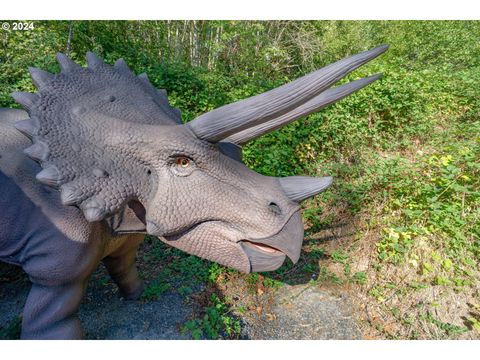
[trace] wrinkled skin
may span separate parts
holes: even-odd
[[[102,260],[125,298],[134,300],[142,293],[143,285],[138,275],[134,262],[136,251],[144,236],[141,232],[126,235],[113,231],[106,221],[89,223],[78,208],[62,206],[58,193],[35,180],[35,175],[40,169],[38,165],[21,152],[30,142],[13,127],[13,122],[26,117],[24,111],[0,109],[0,194],[0,260],[16,265],[22,266],[32,283],[32,287],[23,310],[21,335],[23,339],[77,339],[83,337],[83,331],[77,313],[89,277]],[[144,229],[143,225],[130,210],[125,214],[116,218],[117,224],[121,221],[124,229]]]
[[[275,270],[284,262],[286,253],[297,261],[303,237],[303,228],[298,211],[298,204],[288,199],[282,191],[276,179],[257,174],[241,163],[221,153],[218,147],[197,139],[183,127],[173,126],[170,131],[183,143],[166,142],[173,137],[169,130],[158,134],[148,133],[156,140],[149,146],[143,147],[140,158],[164,179],[153,181],[164,185],[153,189],[152,201],[145,201],[146,214],[137,208],[138,218],[131,220],[134,211],[129,211],[124,220],[133,222],[126,230],[135,229],[145,233],[144,221],[150,234],[159,236],[161,240],[184,251],[236,268],[243,272]],[[22,338],[80,338],[84,335],[76,313],[89,277],[102,260],[126,298],[135,299],[141,294],[143,287],[134,264],[135,253],[143,238],[142,234],[123,235],[112,230],[106,222],[87,222],[79,209],[62,205],[57,191],[51,190],[33,179],[40,167],[21,152],[28,144],[28,140],[13,127],[14,121],[25,117],[23,112],[13,111],[8,118],[0,111],[0,133],[4,141],[0,145],[0,189],[3,209],[9,208],[9,217],[1,216],[0,241],[0,258],[7,262],[23,266],[33,284],[25,307],[22,328]],[[286,246],[283,252],[266,247],[262,248],[241,240],[262,242],[275,234],[279,239],[273,242],[280,247],[294,239],[294,248]],[[189,166],[185,168],[173,161],[181,155],[190,157]],[[294,238],[285,228],[285,224],[293,218],[297,220],[289,228],[298,234]],[[238,177],[244,179],[245,183],[235,183]],[[193,187],[204,191],[192,192]]]
[[[145,145],[139,157],[152,171],[157,177],[152,186],[151,194],[145,199],[140,199],[146,208],[146,227],[148,233],[161,237],[169,244],[187,252],[248,273],[253,265],[259,271],[267,270],[250,263],[255,257],[250,260],[241,243],[242,239],[261,243],[269,237],[282,233],[284,226],[299,210],[299,204],[289,199],[285,194],[276,178],[263,176],[251,170],[242,163],[223,154],[216,145],[196,138],[186,127],[178,125],[149,131],[148,136],[142,135],[142,141]],[[298,261],[303,235],[303,225],[297,222],[295,236],[290,232],[284,242],[294,242],[289,250],[283,249],[284,243],[278,240],[279,250],[290,256],[294,261]],[[274,258],[278,259],[278,253],[273,253]],[[274,270],[269,264],[268,269]]]
[[[22,325],[22,338],[82,338],[82,327],[76,315],[88,278],[102,260],[125,298],[136,299],[142,292],[143,286],[134,264],[136,251],[145,233],[156,236],[171,246],[244,272],[276,270],[288,257],[294,262],[298,261],[303,239],[303,228],[299,203],[329,187],[332,181],[331,177],[315,178],[296,176],[281,178],[266,177],[251,170],[241,162],[241,144],[341,99],[378,79],[377,75],[329,89],[337,80],[387,50],[385,45],[342,60],[271,91],[205,113],[187,124],[182,124],[179,110],[170,106],[165,92],[155,89],[144,75],[135,76],[121,59],[110,67],[92,53],[87,53],[88,68],[82,68],[62,54],[56,54],[62,72],[54,75],[35,68],[30,70],[37,93],[13,93],[12,97],[28,111],[0,108],[0,259],[23,267],[33,284],[25,307]]]

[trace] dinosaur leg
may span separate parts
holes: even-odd
[[[144,289],[143,282],[140,278],[135,263],[135,259],[138,247],[143,238],[138,241],[127,241],[124,245],[104,259],[102,259],[112,279],[118,286],[121,294],[125,299],[132,300],[138,299],[141,295]]]
[[[92,226],[87,233],[92,238],[84,243],[71,240],[40,216],[31,221],[44,221],[39,224],[32,224],[31,228],[35,229],[35,236],[30,238],[28,244],[22,251],[23,268],[33,283],[24,308],[21,337],[25,339],[83,339],[83,330],[77,314],[88,280],[93,272],[100,262],[103,248],[98,229],[98,224]]]
[[[57,286],[46,286],[33,284],[24,308],[21,335],[22,339],[79,339],[83,338],[83,330],[79,319],[77,313],[85,289],[86,281]]]

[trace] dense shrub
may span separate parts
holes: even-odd
[[[398,337],[439,337],[438,330],[449,337],[466,331],[459,311],[455,326],[432,317],[431,312],[449,314],[458,312],[416,297],[412,292],[432,286],[452,288],[457,292],[478,288],[480,247],[480,151],[479,147],[480,131],[480,21],[123,21],[35,21],[35,31],[0,31],[0,107],[16,106],[9,94],[14,91],[34,91],[27,70],[28,65],[58,72],[55,56],[56,51],[67,52],[77,62],[85,64],[84,55],[87,50],[94,51],[111,63],[122,56],[136,73],[146,72],[154,85],[167,90],[170,102],[182,110],[184,121],[188,121],[209,110],[265,91],[347,56],[386,43],[391,46],[388,52],[347,77],[346,82],[380,72],[384,77],[372,85],[326,109],[253,141],[244,147],[244,161],[264,175],[281,176],[304,174],[333,175],[336,179],[330,191],[303,205],[308,235],[320,229],[330,220],[324,218],[324,207],[346,206],[349,214],[363,219],[364,234],[360,229],[354,238],[364,241],[367,233],[375,251],[368,255],[370,268],[350,273],[350,267],[363,260],[344,251],[333,251],[330,256],[333,262],[343,265],[348,282],[369,287],[358,291],[369,301],[386,302],[386,291],[398,291],[405,300],[388,309],[398,321]],[[229,309],[216,297],[212,297],[203,318],[190,321],[185,328],[199,337],[237,337],[239,324],[228,315]],[[319,272],[318,279],[331,279],[336,286],[343,281],[338,275],[316,265],[327,251],[321,247],[309,252],[299,267],[305,273]],[[199,274],[215,274],[214,281],[222,271],[219,267],[186,255],[168,271],[183,273],[192,267]],[[465,312],[469,305],[467,295],[462,306],[469,328],[479,328],[480,316]],[[161,278],[144,296],[151,299],[170,287]],[[426,323],[436,327],[429,335],[421,336],[411,320],[416,316],[419,323]],[[408,320],[397,315],[400,306],[410,306]],[[383,272],[387,266],[396,266],[396,271]],[[279,269],[279,274],[287,274],[286,268],[288,264]]]

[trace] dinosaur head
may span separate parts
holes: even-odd
[[[295,262],[299,259],[303,237],[303,226],[299,209],[299,202],[326,189],[333,182],[330,177],[316,178],[297,176],[283,178],[267,177],[252,171],[242,161],[241,146],[255,138],[324,107],[373,82],[379,75],[331,88],[334,83],[356,68],[384,52],[388,47],[383,46],[340,61],[273,90],[208,112],[186,124],[182,124],[179,111],[170,106],[165,91],[153,88],[145,74],[135,76],[122,59],[110,67],[92,53],[87,53],[88,67],[84,69],[60,53],[57,57],[62,70],[59,74],[52,74],[36,69],[30,69],[37,93],[13,93],[14,99],[26,108],[30,118],[17,122],[16,128],[32,139],[33,144],[24,152],[42,165],[43,170],[37,174],[37,180],[59,189],[63,204],[78,206],[90,222],[103,220],[130,206],[144,224],[146,232],[179,249],[245,272],[274,270],[281,266],[287,256]]]

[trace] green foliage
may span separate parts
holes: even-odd
[[[155,284],[150,284],[144,291],[142,295],[142,299],[149,301],[156,300],[165,292],[170,289],[170,285],[167,283],[153,283]]]
[[[347,77],[346,82],[382,71],[382,79],[317,114],[313,114],[251,142],[244,147],[244,161],[255,170],[268,176],[311,175],[315,176],[332,175],[335,179],[331,190],[303,204],[307,236],[326,228],[333,222],[326,209],[345,204],[349,215],[361,215],[378,235],[375,241],[372,263],[379,274],[386,265],[400,269],[411,268],[414,274],[404,288],[417,294],[430,287],[464,289],[477,287],[480,252],[480,92],[480,22],[476,21],[35,21],[35,31],[0,31],[0,107],[16,106],[9,94],[14,91],[34,91],[26,67],[33,66],[58,72],[54,53],[69,50],[72,58],[83,65],[86,50],[93,50],[110,63],[122,56],[136,73],[146,72],[155,86],[167,89],[171,103],[182,110],[183,120],[188,121],[211,109],[265,91],[344,57],[386,43],[391,45],[388,52]],[[144,297],[152,300],[168,289],[174,289],[187,296],[197,283],[215,283],[227,270],[220,266],[183,253],[151,239],[151,250],[145,260],[164,264],[152,284],[148,284]],[[354,271],[356,258],[346,251],[330,252],[330,259],[343,267],[343,277],[318,264],[325,256],[324,249],[311,249],[301,260],[300,271],[308,275],[318,274],[317,282],[365,284],[369,282],[369,293],[374,300],[383,304],[392,285],[402,290],[392,279],[370,284],[374,279],[368,271]],[[205,317],[186,325],[195,337],[216,338],[238,333],[234,320],[228,320],[228,305],[213,299]],[[438,323],[429,315],[422,319],[438,327],[448,336],[462,333],[464,329]],[[294,265],[288,262],[271,275],[278,280],[287,275]],[[247,286],[253,289],[261,278],[254,274],[246,276]],[[263,278],[263,286],[276,287],[276,280]],[[356,237],[362,242],[365,233],[360,230]],[[69,29],[73,35],[68,46]]]
[[[395,213],[397,226],[385,228],[382,240],[377,244],[380,260],[398,263],[407,259],[413,244],[428,241],[428,248],[433,250],[430,256],[423,264],[424,273],[433,273],[437,275],[435,282],[441,286],[468,275],[468,268],[474,269],[478,260],[479,249],[478,242],[479,227],[480,181],[480,144],[475,134],[480,134],[480,121],[468,124],[460,124],[452,132],[458,136],[464,136],[463,141],[451,142],[448,138],[437,139],[436,150],[428,154],[417,154],[418,158],[416,162],[402,162],[401,168],[404,175],[390,186],[385,213]],[[474,136],[463,135],[468,133]]]
[[[364,271],[361,271],[357,272],[352,276],[351,281],[352,282],[363,285],[367,283],[368,279],[366,274]]]
[[[442,322],[435,318],[434,318],[432,314],[428,312],[422,316],[423,319],[438,327],[438,329],[442,330],[447,336],[454,335],[458,335],[464,333],[468,331],[468,327],[463,327],[448,323]]]
[[[241,330],[240,321],[231,315],[229,308],[223,301],[219,299],[217,295],[212,294],[210,300],[210,305],[204,309],[204,315],[200,318],[187,321],[182,328],[182,332],[190,332],[192,337],[195,339],[220,339],[224,338],[233,339],[238,338]]]
[[[152,236],[147,235],[145,241],[149,247],[144,260],[151,262],[157,262],[161,268],[155,275],[155,281],[147,286],[143,296],[147,300],[152,300],[158,297],[162,293],[168,290],[176,290],[183,295],[187,295],[192,292],[192,288],[202,283],[209,282],[213,283],[223,271],[230,271],[215,263],[193,256],[164,244],[158,239]]]

